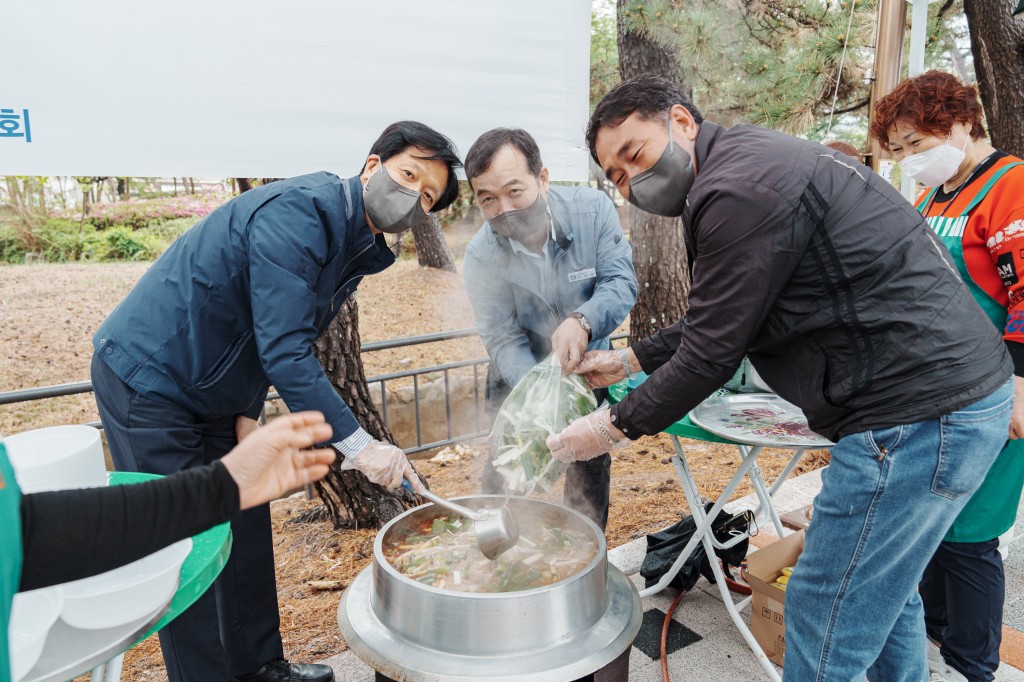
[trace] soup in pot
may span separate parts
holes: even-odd
[[[443,515],[397,531],[384,545],[384,554],[391,565],[408,578],[445,590],[468,592],[507,592],[531,589],[554,583],[574,575],[590,563],[597,551],[597,543],[582,532],[539,521],[521,534],[517,544],[494,560],[487,559],[479,550],[471,522],[461,518]]]

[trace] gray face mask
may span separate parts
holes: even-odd
[[[537,197],[531,205],[520,209],[510,210],[500,214],[488,220],[493,232],[520,242],[547,226],[547,204],[542,195],[539,191]]]
[[[659,160],[651,167],[630,179],[630,203],[644,211],[657,215],[668,217],[680,217],[685,209],[687,195],[694,182],[695,175],[691,156],[673,141],[671,125],[669,121],[669,141]]]
[[[387,233],[400,233],[408,230],[428,218],[422,207],[420,193],[399,184],[392,178],[384,165],[380,161],[380,170],[368,179],[364,191],[364,207],[375,228]]]

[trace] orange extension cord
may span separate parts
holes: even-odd
[[[666,615],[663,626],[660,643],[661,664],[662,668],[663,682],[671,682],[668,669],[667,656],[667,638],[670,625],[673,615],[686,591],[680,591],[672,603]],[[736,593],[746,595],[751,594],[751,588],[748,586],[733,580],[728,577],[729,573],[725,573],[725,581],[730,590]],[[741,565],[741,574],[743,571],[743,565]]]

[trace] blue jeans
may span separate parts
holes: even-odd
[[[784,673],[786,682],[861,682],[866,677],[874,682],[920,682],[928,679],[923,608],[916,588],[925,568],[954,519],[978,487],[1006,441],[1013,393],[1009,383],[966,408],[933,420],[850,435],[841,439],[832,449],[831,463],[822,473],[822,488],[814,503],[813,521],[807,531],[805,547],[787,589],[785,609],[786,645]]]

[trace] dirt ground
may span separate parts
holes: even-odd
[[[46,264],[26,266],[0,266],[0,382],[0,391],[86,380],[91,356],[91,337],[96,328],[149,265],[147,264]],[[371,561],[374,530],[335,530],[328,522],[298,523],[295,517],[317,504],[299,495],[272,504],[279,599],[286,656],[299,661],[319,661],[346,649],[334,622],[341,591]],[[415,261],[402,260],[383,274],[366,279],[360,289],[360,325],[363,342],[472,327],[472,313],[461,284],[461,275],[419,268]],[[606,535],[612,548],[673,522],[688,511],[670,461],[672,450],[667,436],[641,440],[615,453],[613,458],[610,518]],[[91,394],[0,408],[0,433],[13,433],[52,424],[89,422],[98,418]],[[471,444],[453,447],[414,463],[436,491],[447,496],[475,493],[483,458]],[[363,354],[368,375],[485,355],[478,338]],[[738,462],[734,447],[686,441],[689,461],[702,494],[716,497]],[[126,654],[124,679],[142,681],[165,680],[158,644],[155,636]],[[759,463],[769,481],[785,466],[785,454],[767,451]],[[827,452],[808,453],[796,473],[819,467],[827,462]],[[317,590],[310,581],[337,581],[339,589]],[[752,490],[746,484],[736,495],[745,495]]]

